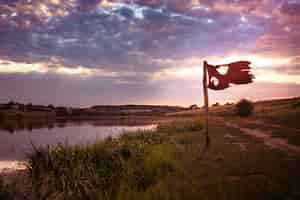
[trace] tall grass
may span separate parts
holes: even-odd
[[[157,127],[157,131],[159,132],[174,133],[182,133],[186,132],[202,130],[203,128],[203,124],[201,120],[199,119],[200,120],[195,120],[191,121],[181,122],[179,123],[175,121],[170,123],[161,124]]]
[[[202,129],[202,124],[193,122],[189,122],[179,125],[174,124],[168,125],[159,125],[156,131],[140,131],[136,133],[126,134],[122,135],[120,139],[110,139],[87,146],[73,146],[59,145],[53,149],[49,147],[45,148],[33,148],[36,150],[28,158],[27,164],[32,182],[33,198],[38,199],[134,199],[147,198],[147,190],[162,181],[164,178],[180,171],[180,167],[174,155],[174,146],[170,145],[170,140],[167,133],[180,133],[186,131],[194,131]]]
[[[0,200],[6,200],[13,199],[13,186],[8,185],[4,183],[4,182],[0,177]]]

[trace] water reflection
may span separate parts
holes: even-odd
[[[36,146],[45,146],[47,145],[54,146],[60,143],[71,145],[78,145],[76,144],[84,145],[92,143],[98,140],[102,140],[110,136],[114,138],[125,132],[132,131],[136,131],[140,129],[146,130],[153,129],[156,127],[151,121],[125,120],[109,120],[87,121],[66,121],[62,120],[60,121],[24,121],[0,123],[0,139],[1,143],[0,148],[0,161],[9,160],[20,160],[24,159],[26,155],[32,151],[32,143]]]
[[[41,129],[46,128],[50,130],[57,127],[62,128],[69,126],[80,126],[90,124],[88,125],[99,126],[117,126],[121,125],[132,126],[146,125],[153,124],[153,121],[149,119],[145,118],[135,119],[137,118],[118,118],[112,119],[90,120],[78,120],[56,119],[49,119],[46,118],[38,120],[36,119],[30,120],[31,119],[21,120],[0,120],[0,131],[5,131],[12,134],[21,130],[26,130],[30,132],[34,130],[35,129]]]

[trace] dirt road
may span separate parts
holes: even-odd
[[[247,128],[242,126],[237,123],[223,121],[224,124],[228,127],[239,129],[241,133],[245,134],[246,135],[251,136],[259,140],[263,141],[264,144],[269,147],[273,149],[278,149],[284,151],[288,153],[295,154],[300,156],[300,146],[294,145],[289,143],[287,138],[279,137],[278,136],[274,137],[272,134],[272,128],[280,128],[285,129],[285,127],[273,124],[269,125],[264,123],[263,122],[257,123],[256,121],[250,123],[254,123],[257,124],[257,128]],[[287,126],[286,131],[287,129],[286,134],[288,134],[290,130]],[[260,128],[259,129],[260,125],[264,125],[264,129]],[[270,129],[266,132],[266,128],[268,128],[268,125]],[[300,130],[293,130],[298,132]]]

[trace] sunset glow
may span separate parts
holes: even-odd
[[[31,64],[23,63],[18,63],[10,61],[6,61],[0,60],[0,73],[29,73],[31,72],[44,73],[48,72],[48,69],[44,64],[40,63]]]
[[[220,64],[229,63],[233,61],[231,60],[251,60],[252,65],[255,67],[268,67],[286,65],[291,64],[292,58],[280,57],[269,57],[254,55],[249,54],[247,55],[238,55],[232,54],[234,55],[229,55],[225,57],[220,57],[216,58],[212,57],[213,58],[209,59],[212,63]]]

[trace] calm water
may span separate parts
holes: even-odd
[[[155,129],[156,125],[151,124],[133,125],[128,125],[120,123],[114,123],[114,125],[108,125],[108,123],[98,122],[73,123],[67,122],[69,123],[51,123],[50,127],[49,125],[36,127],[13,129],[0,129],[0,170],[6,168],[15,168],[15,161],[19,161],[24,159],[26,155],[32,151],[32,143],[36,146],[48,146],[46,145],[54,146],[60,143],[71,145],[84,145],[94,143],[95,141],[102,140],[110,136],[113,138],[120,136],[123,132],[142,130],[150,130]]]

